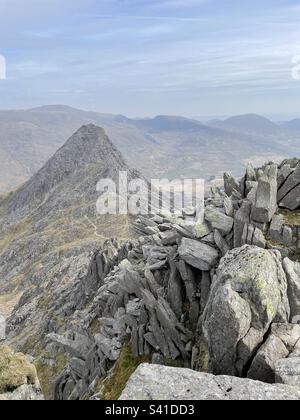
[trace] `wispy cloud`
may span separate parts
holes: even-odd
[[[197,6],[198,7],[202,5],[210,2],[214,0],[157,0],[152,2],[150,2],[150,6],[156,8],[163,9],[184,8],[188,8]]]
[[[214,113],[214,108],[228,107],[239,110],[247,106],[247,97],[260,111],[267,103],[279,109],[282,102],[282,91],[288,92],[292,99],[285,98],[285,107],[294,107],[300,84],[291,78],[291,57],[300,53],[299,1],[272,0],[245,2],[217,0],[64,0],[0,0],[0,35],[4,49],[0,53],[6,56],[8,80],[0,84],[1,107],[22,107],[57,101],[80,107],[95,108],[110,112],[134,114],[179,112],[179,108],[192,115]]]

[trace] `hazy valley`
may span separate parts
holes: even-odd
[[[107,134],[131,166],[137,168],[149,179],[166,177],[170,179],[181,178],[204,178],[208,180],[221,179],[224,171],[230,171],[236,176],[241,176],[248,162],[259,165],[269,160],[281,160],[287,157],[299,155],[300,145],[300,129],[297,120],[279,125],[257,115],[249,115],[234,117],[224,121],[212,121],[205,125],[198,121],[181,117],[158,116],[152,119],[130,119],[125,117],[82,111],[63,106],[46,106],[40,108],[24,111],[0,111],[0,173],[1,177],[0,193],[5,193],[16,188],[38,171],[49,158],[63,145],[70,136],[84,124],[93,123],[104,128]]]

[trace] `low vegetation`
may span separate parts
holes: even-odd
[[[19,387],[23,385],[28,384],[37,385],[37,377],[36,370],[34,366],[28,362],[25,355],[18,353],[14,354],[11,349],[5,346],[0,347],[0,393],[12,392]]]
[[[140,357],[138,358],[133,356],[130,346],[125,346],[122,350],[121,354],[113,369],[112,376],[103,381],[100,385],[101,389],[101,393],[102,399],[107,400],[117,400],[120,396],[126,385],[129,379],[134,372],[140,364],[144,363],[149,362],[149,357]]]

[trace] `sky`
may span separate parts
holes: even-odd
[[[287,115],[300,116],[300,0],[104,0],[0,0],[0,56],[6,60],[6,79],[0,80],[0,109],[21,109],[51,104],[64,104],[83,109],[139,117],[163,114],[193,116],[211,116],[230,115],[254,112],[266,115]]]

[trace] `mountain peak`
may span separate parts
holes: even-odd
[[[113,144],[105,133],[104,129],[93,124],[88,124],[83,126],[74,134],[70,137],[67,141],[44,166],[40,171],[31,178],[15,195],[11,204],[10,209],[13,213],[27,207],[34,202],[42,202],[44,198],[49,192],[60,184],[69,179],[77,179],[78,175],[83,172],[85,178],[91,177],[90,183],[96,185],[97,179],[92,179],[94,175],[112,178],[121,170],[129,170],[126,163],[121,154]]]

